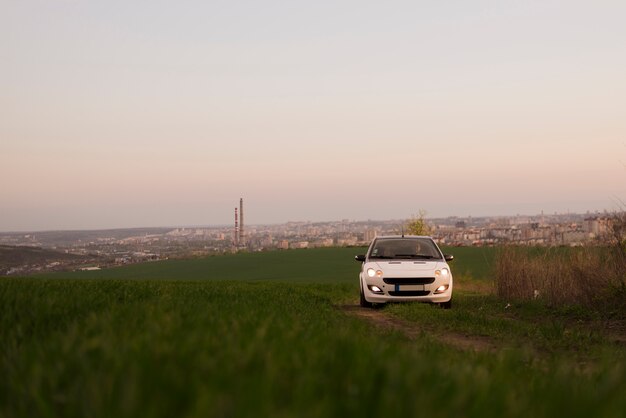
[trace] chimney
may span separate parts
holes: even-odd
[[[239,245],[241,246],[245,246],[244,229],[244,217],[243,202],[243,198],[240,198],[240,207],[239,214],[240,218],[239,237]]]
[[[235,206],[235,220],[234,239],[234,245],[237,246],[238,244],[239,233],[238,220],[238,210]]]

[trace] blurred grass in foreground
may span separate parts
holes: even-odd
[[[621,416],[626,409],[624,360],[620,357],[608,359],[591,372],[581,374],[565,360],[535,364],[525,354],[510,349],[495,354],[458,351],[427,337],[409,340],[397,332],[374,329],[366,322],[350,316],[334,306],[356,301],[356,284],[331,284],[263,282],[72,280],[37,279],[0,279],[0,417],[43,416],[88,417],[245,416],[510,416]],[[452,312],[417,304],[441,320]],[[460,305],[470,302],[471,296],[460,296]]]

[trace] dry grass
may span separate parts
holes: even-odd
[[[579,304],[585,306],[591,306],[608,297],[611,299],[617,293],[623,292],[626,267],[623,256],[613,247],[602,247],[540,250],[517,247],[503,247],[495,259],[497,296],[512,300],[528,300],[540,298],[553,305]]]
[[[626,254],[623,235],[626,218],[621,214],[616,220],[614,228],[617,232],[606,237],[604,246],[573,248],[552,248],[548,249],[517,247],[511,246],[502,248],[496,256],[495,265],[496,292],[499,297],[508,300],[525,300],[540,299],[553,306],[576,305],[597,308],[603,311],[624,310],[626,305]]]

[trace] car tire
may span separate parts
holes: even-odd
[[[373,306],[373,304],[365,299],[364,293],[362,287],[360,287],[360,306],[366,308],[372,308]]]
[[[450,301],[444,302],[439,304],[440,307],[444,309],[451,309],[452,307],[452,299],[448,300]]]

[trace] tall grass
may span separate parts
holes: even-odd
[[[587,416],[621,417],[626,409],[624,357],[601,357],[597,371],[579,374],[568,353],[546,364],[531,361],[525,354],[507,350],[496,354],[461,352],[426,336],[411,340],[392,330],[381,330],[334,307],[357,301],[354,283],[289,283],[274,281],[95,280],[33,279],[3,278],[0,285],[0,417],[149,417],[286,417],[405,416],[522,417]],[[455,313],[422,306],[422,310],[443,319]]]
[[[501,298],[509,300],[525,300],[540,299],[553,306],[578,305],[612,311],[616,308],[623,311],[626,303],[626,257],[623,249],[618,245],[608,247],[556,248],[549,249],[531,248],[510,246],[502,247],[496,257],[495,266],[496,292]]]

